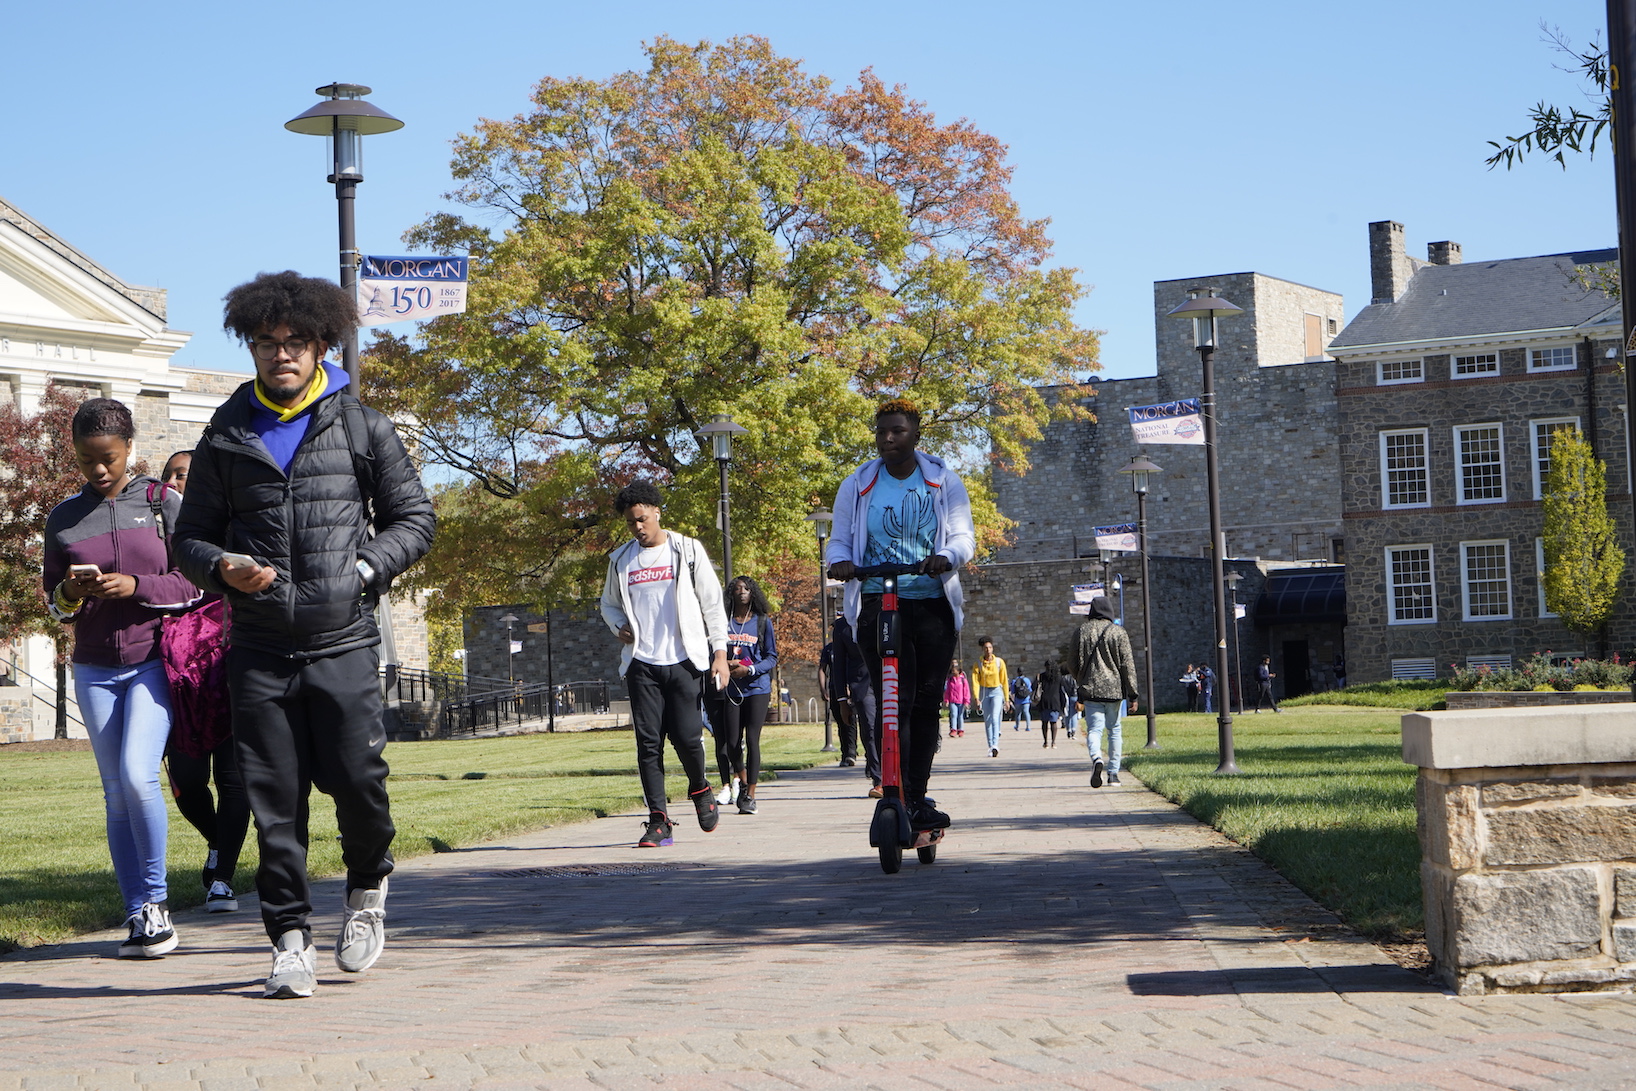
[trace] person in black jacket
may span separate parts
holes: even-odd
[[[312,995],[316,972],[306,868],[308,798],[313,785],[334,798],[347,878],[343,928],[334,950],[341,970],[358,973],[374,963],[384,944],[384,909],[394,830],[387,794],[375,603],[393,579],[427,552],[435,529],[432,505],[390,420],[357,401],[345,373],[322,359],[358,325],[352,298],[332,282],[286,272],[260,276],[228,293],[224,325],[250,347],[257,374],[217,410],[195,451],[174,541],[178,564],[196,585],[226,595],[232,615],[227,670],[240,767],[256,823],[260,850],[257,890],[275,958],[264,994],[271,999]]]

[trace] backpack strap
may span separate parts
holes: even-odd
[[[161,539],[168,539],[163,508],[165,490],[171,488],[168,484],[158,481],[150,481],[146,488],[146,500],[155,521],[155,527]]]
[[[376,493],[376,464],[371,435],[362,405],[355,395],[342,394],[343,421],[355,475],[366,506],[372,510],[372,502]]]

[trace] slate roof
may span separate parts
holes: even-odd
[[[1525,331],[1575,327],[1614,306],[1616,302],[1599,291],[1584,289],[1570,278],[1576,266],[1616,261],[1616,248],[1493,261],[1424,266],[1415,273],[1402,297],[1390,304],[1373,304],[1363,309],[1329,346],[1331,353],[1362,346]]]
[[[92,277],[162,320],[166,319],[167,293],[165,289],[127,284],[82,252],[65,241],[11,203],[0,197],[0,223],[9,224],[48,248]]]

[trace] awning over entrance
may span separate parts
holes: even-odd
[[[1256,601],[1252,615],[1254,624],[1260,627],[1283,624],[1335,623],[1344,625],[1346,621],[1345,566],[1280,570],[1269,574],[1265,589]]]

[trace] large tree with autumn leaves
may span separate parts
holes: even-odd
[[[653,476],[668,492],[666,523],[715,543],[716,466],[693,432],[722,412],[749,430],[735,444],[732,480],[735,569],[756,574],[815,569],[809,511],[828,505],[842,476],[871,453],[872,408],[882,396],[906,396],[922,406],[924,447],[954,457],[968,476],[980,529],[991,544],[1005,531],[986,481],[989,469],[1024,470],[1027,448],[1051,419],[1084,411],[1041,393],[1096,368],[1097,335],[1074,324],[1073,307],[1084,291],[1070,269],[1050,267],[1045,221],[1024,219],[1010,195],[1004,145],[965,122],[940,123],[928,107],[866,72],[842,90],[754,36],[692,46],[663,37],[647,45],[648,68],[602,80],[545,78],[527,110],[510,120],[484,121],[455,141],[453,199],[473,210],[469,218],[440,213],[407,234],[412,247],[473,257],[468,312],[428,322],[413,339],[378,337],[369,354],[370,399],[411,424],[425,460],[460,471],[463,483],[439,491],[440,538],[416,580],[459,602],[563,601],[598,585],[604,551],[626,535],[610,504],[617,487],[637,476]]]

